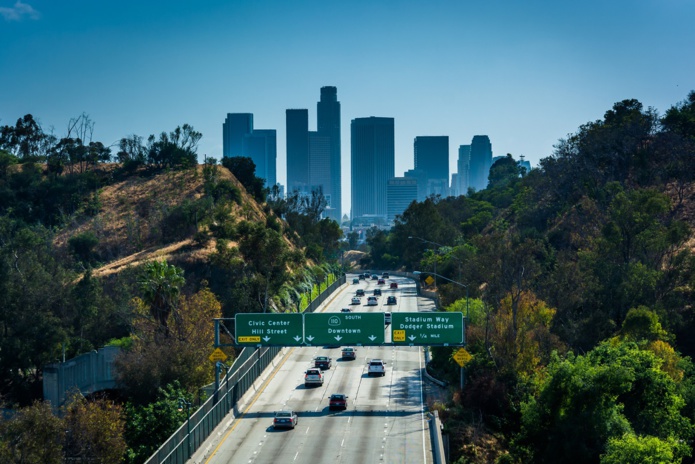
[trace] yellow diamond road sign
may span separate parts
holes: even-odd
[[[453,356],[454,360],[462,367],[463,367],[469,362],[472,360],[472,356],[465,348],[461,348],[455,352]]]
[[[221,362],[225,361],[228,357],[220,348],[216,348],[209,357],[210,361],[215,362]]]
[[[432,285],[434,282],[434,280],[432,276],[428,276],[425,280],[425,281],[427,284],[428,285]]]

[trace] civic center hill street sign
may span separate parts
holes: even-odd
[[[270,346],[301,346],[304,340],[303,333],[303,314],[299,313],[239,313],[235,315],[235,327],[236,341],[238,345],[257,346],[257,345]]]

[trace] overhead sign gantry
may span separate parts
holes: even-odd
[[[234,319],[235,346],[317,346],[332,345],[379,346],[384,345],[407,346],[456,346],[465,344],[463,314],[458,312],[392,312],[392,324],[385,327],[384,312],[342,312],[340,313],[238,313]],[[386,344],[385,332],[390,330],[391,342]],[[226,346],[219,342],[219,336],[216,336],[216,346]],[[218,319],[216,323],[216,331],[223,320]]]

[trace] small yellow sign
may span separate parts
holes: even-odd
[[[472,356],[465,348],[461,348],[455,352],[453,356],[453,359],[462,367],[463,367],[472,360]]]
[[[228,357],[220,348],[216,348],[209,357],[210,361],[215,362],[221,362],[225,361]]]
[[[433,277],[432,276],[428,276],[425,280],[426,284],[431,286],[435,281]]]
[[[406,331],[404,330],[393,330],[393,341],[396,342],[400,342],[405,341],[406,337]]]
[[[241,336],[237,338],[237,342],[240,343],[260,343],[262,337],[258,336]]]

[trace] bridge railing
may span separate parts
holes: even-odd
[[[54,408],[58,408],[63,405],[70,391],[78,390],[85,395],[101,390],[115,388],[114,363],[116,357],[121,350],[118,346],[108,346],[95,351],[80,355],[65,362],[49,364],[43,368],[43,388],[44,400],[49,401]]]

